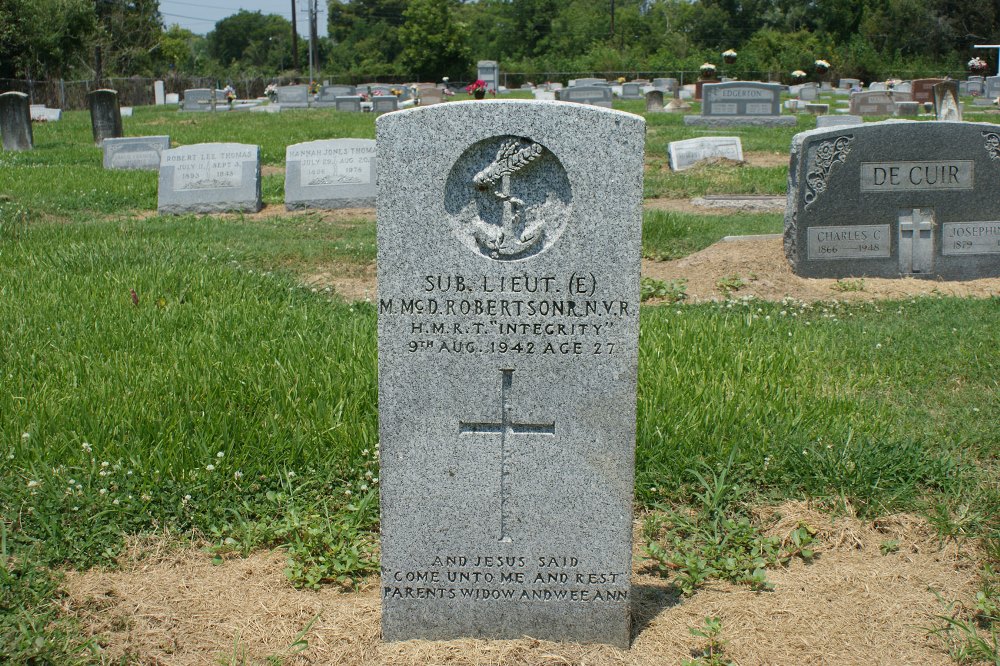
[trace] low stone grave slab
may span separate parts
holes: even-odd
[[[785,220],[785,252],[795,274],[807,277],[914,277],[964,280],[1000,276],[1000,219],[996,204],[996,185],[1000,180],[1000,127],[988,123],[887,121],[840,128],[818,129],[797,134],[792,142],[788,203]]]
[[[287,210],[314,208],[327,209],[372,207],[376,204],[375,141],[368,139],[333,139],[308,142],[291,145],[286,148],[285,203]]]
[[[165,150],[161,155],[158,186],[158,212],[164,214],[239,212],[257,212],[262,208],[259,146],[235,143],[203,143]]]
[[[170,148],[170,139],[168,135],[121,138],[108,138],[102,143],[103,155],[103,168],[113,170],[158,170],[160,166],[160,160],[162,152]]]
[[[743,155],[740,137],[702,137],[693,139],[671,142],[667,145],[671,169],[677,171],[686,169],[703,160],[717,158],[723,158],[738,161],[743,161]]]
[[[786,204],[786,197],[782,196],[760,195],[706,195],[692,199],[691,203],[696,206],[714,208],[729,208],[749,212],[784,211]]]
[[[583,104],[505,100],[446,104],[383,115],[376,120],[378,160],[378,356],[381,519],[382,639],[531,638],[629,646],[631,634],[631,584],[641,207],[645,123],[642,117]]]
[[[862,124],[864,122],[862,116],[848,115],[825,115],[817,117],[817,128],[821,128],[846,126]]]

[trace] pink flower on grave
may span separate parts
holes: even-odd
[[[130,289],[130,294],[133,305],[138,306],[139,304],[139,298],[135,290],[134,289]]]

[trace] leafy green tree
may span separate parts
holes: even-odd
[[[468,43],[468,34],[465,26],[456,20],[457,0],[412,0],[404,13],[405,23],[400,29],[400,42],[403,48],[399,59],[405,71],[422,80],[437,80],[445,76],[460,80],[466,78],[472,68],[471,52]]]
[[[89,58],[91,39],[95,29],[95,18],[93,4],[87,0],[1,0],[0,5],[0,78],[58,78],[82,68],[86,69]]]
[[[157,64],[163,62],[157,52],[163,29],[162,18],[159,11],[159,0],[95,0],[97,27],[95,34],[95,46],[99,49],[103,74],[124,76],[157,74]]]
[[[224,67],[237,64],[245,68],[251,67],[276,71],[292,65],[291,48],[291,22],[279,15],[242,10],[217,22],[214,30],[207,35],[209,54]]]
[[[399,73],[397,62],[402,51],[399,34],[400,29],[404,22],[404,12],[408,3],[404,0],[355,0],[345,3],[334,0],[328,0],[328,28],[329,38],[332,43],[329,57],[323,61],[337,71],[358,71],[372,75]]]

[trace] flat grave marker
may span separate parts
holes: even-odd
[[[161,155],[158,185],[158,212],[165,214],[238,212],[258,212],[261,208],[260,147],[254,145],[231,143],[203,143],[165,150]]]
[[[740,137],[733,137],[703,137],[672,142],[668,143],[668,152],[671,169],[677,171],[687,169],[705,159],[723,158],[738,161],[743,161],[742,145]]]
[[[162,135],[160,136],[148,136],[121,138],[107,138],[102,142],[103,156],[103,168],[113,170],[158,170],[160,166],[160,158],[163,151],[170,148],[170,136]]]
[[[333,139],[307,142],[291,145],[286,148],[285,203],[287,210],[310,208],[332,209],[372,207],[375,203],[376,188],[375,157],[375,141],[368,139]]]
[[[817,129],[798,134],[793,138],[784,236],[786,256],[796,274],[808,277],[914,277],[964,280],[1000,276],[1000,217],[996,209],[995,188],[1000,179],[1000,128],[990,123],[886,121],[841,128]]]
[[[376,121],[378,160],[378,329],[382,536],[382,635],[385,640],[523,637],[628,646],[630,638],[630,581],[644,120],[637,116],[575,103],[506,100],[454,103],[387,114]]]

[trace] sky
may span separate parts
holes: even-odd
[[[278,14],[291,21],[291,0],[206,0],[202,2],[195,0],[160,0],[159,5],[165,26],[177,24],[197,34],[205,34],[213,29],[216,22],[243,9],[250,11],[260,11],[264,14]],[[295,0],[298,17],[297,29],[300,37],[308,37],[308,8],[309,0]],[[327,35],[326,23],[327,19],[325,0],[319,0],[317,4],[319,12],[317,22],[320,37]]]

